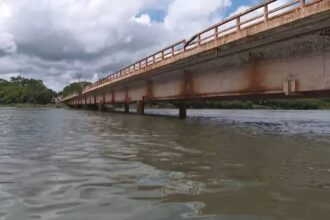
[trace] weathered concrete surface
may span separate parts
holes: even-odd
[[[70,104],[85,105],[119,103],[127,104],[132,102],[143,103],[154,100],[179,100],[207,98],[226,98],[252,96],[261,96],[282,97],[287,96],[302,97],[324,95],[330,95],[330,37],[326,33],[330,26],[330,0],[319,0],[310,5],[293,10],[266,20],[219,38],[163,60],[133,71],[129,74],[125,74],[116,78],[110,78],[94,85],[90,88],[86,88],[80,96],[75,95],[62,100]]]

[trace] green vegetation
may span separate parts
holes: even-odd
[[[194,108],[201,109],[205,108],[214,109],[254,109],[254,105],[252,101],[245,101],[235,100],[233,101],[198,101],[188,102],[187,105],[188,108]]]
[[[59,93],[60,97],[62,94],[64,97],[69,96],[71,95],[79,92],[83,90],[81,89],[91,84],[92,83],[84,81],[82,82],[78,82],[72,83],[64,88],[62,92]]]
[[[328,99],[279,99],[277,100],[268,100],[263,103],[262,104],[272,109],[299,109],[303,110],[314,109],[330,109],[330,100]]]
[[[274,99],[276,100],[270,99],[263,100],[246,100],[224,101],[195,101],[187,102],[186,104],[188,108],[197,109],[280,109],[287,110],[292,109],[297,110],[320,109],[330,109],[330,99]],[[173,102],[174,107],[178,107],[178,102]]]
[[[45,86],[41,80],[37,80],[24,78],[20,76],[16,77],[12,77],[9,82],[0,78],[0,105],[8,105],[16,103],[42,104],[42,105],[46,104],[51,103],[56,96],[57,96],[56,92],[49,89]]]
[[[9,104],[0,104],[0,107],[6,107],[23,108],[62,108],[68,108],[65,104],[61,103],[57,103],[41,104],[24,103],[13,103]]]

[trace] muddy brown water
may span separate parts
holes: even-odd
[[[180,120],[171,116],[179,114],[174,110],[146,110],[150,114],[166,115],[166,117],[144,116],[56,109],[27,109],[1,108],[0,116],[0,220],[43,219],[50,220],[95,220],[181,220],[185,219],[208,220],[330,220],[330,111],[262,111],[212,110],[190,110],[188,120]]]

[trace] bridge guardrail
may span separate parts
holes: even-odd
[[[233,34],[267,21],[303,8],[325,0],[291,0],[290,2],[277,6],[278,0],[269,0],[264,2],[220,22],[196,34],[189,40],[183,40],[169,46],[153,54],[106,77],[84,88],[83,93],[88,92],[101,85],[117,80],[121,78],[125,78],[129,75],[133,75],[142,70],[154,64],[174,57],[178,55],[200,47],[207,43],[218,40],[228,35]],[[64,98],[67,99],[73,98],[72,96]]]

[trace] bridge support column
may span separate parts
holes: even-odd
[[[138,102],[137,105],[137,113],[143,115],[144,113],[144,102],[140,101],[142,102]]]
[[[78,105],[76,104],[70,104],[68,105],[70,109],[78,109]]]
[[[125,107],[125,113],[129,113],[129,105],[130,104],[126,103],[124,109]]]
[[[101,111],[106,111],[106,108],[104,104],[99,104],[98,106],[98,110]]]
[[[76,104],[72,106],[74,107],[72,108],[77,109],[81,109],[82,107],[82,105]]]
[[[98,110],[99,108],[99,106],[95,104],[90,104],[92,105],[88,105],[85,107],[89,110]]]
[[[187,116],[187,111],[186,106],[184,102],[180,102],[179,105],[179,118],[181,119],[185,119]]]

